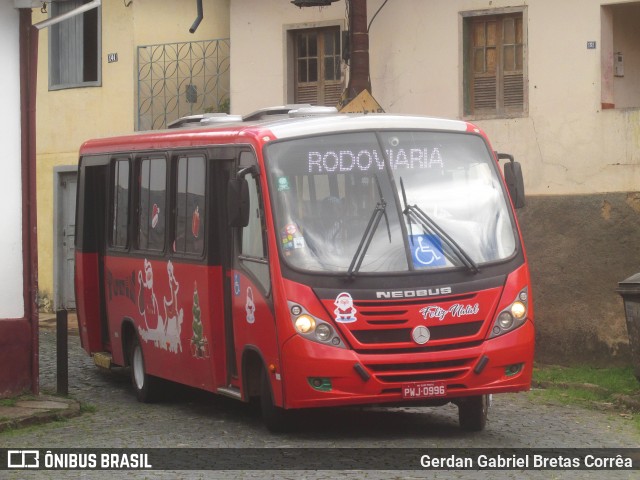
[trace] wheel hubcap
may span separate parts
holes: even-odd
[[[132,365],[134,376],[135,384],[138,389],[142,389],[144,385],[144,367],[141,348],[137,345],[134,351]]]

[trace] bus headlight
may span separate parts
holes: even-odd
[[[308,315],[299,315],[296,319],[294,324],[296,329],[299,333],[306,334],[313,331],[315,328],[315,322],[314,318]]]
[[[312,315],[302,306],[293,302],[289,302],[289,311],[292,322],[296,332],[301,336],[307,339],[315,342],[340,348],[346,348],[345,344],[335,329],[329,322],[322,320]]]
[[[507,312],[502,312],[498,317],[497,323],[499,327],[503,330],[508,330],[512,327],[514,319],[514,318],[511,313]]]
[[[333,333],[333,332],[331,328],[328,324],[323,323],[318,325],[315,331],[316,338],[322,342],[326,342],[330,340]]]
[[[526,314],[526,306],[520,301],[515,301],[511,306],[511,313],[515,319],[523,319]]]
[[[502,335],[519,327],[526,321],[528,308],[528,289],[526,286],[508,307],[499,312],[495,320],[490,333],[489,338],[493,338]]]

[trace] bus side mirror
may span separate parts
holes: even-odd
[[[229,226],[234,227],[246,227],[249,222],[249,215],[250,203],[248,182],[244,175],[239,177],[230,179],[227,188],[227,213]]]
[[[510,161],[504,165],[504,174],[507,187],[515,208],[518,209],[525,206],[525,193],[523,176],[520,163],[514,161],[514,157],[511,154],[497,153],[498,159],[507,159]]]

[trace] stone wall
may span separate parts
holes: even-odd
[[[619,282],[640,271],[640,193],[609,193],[581,196],[532,196],[527,198],[527,206],[519,210],[518,214],[530,263],[536,326],[536,360],[545,363],[608,365],[630,364],[631,360],[622,298],[615,292]]]

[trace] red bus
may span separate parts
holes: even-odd
[[[291,411],[311,407],[377,404],[430,405],[457,404],[462,429],[483,430],[492,394],[530,389],[534,349],[534,326],[528,265],[514,209],[524,203],[521,168],[512,157],[494,152],[481,129],[462,121],[382,114],[315,114],[312,108],[270,115],[208,120],[187,127],[87,141],[80,149],[76,234],[76,294],[81,343],[98,365],[131,367],[132,385],[140,401],[153,401],[161,378],[245,401],[259,397],[264,421],[272,431],[286,427]],[[510,158],[501,173],[498,158]]]

